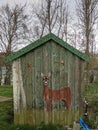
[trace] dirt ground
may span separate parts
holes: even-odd
[[[0,102],[2,102],[12,100],[12,98],[1,96],[0,97]]]

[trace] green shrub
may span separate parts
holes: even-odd
[[[85,87],[83,91],[83,97],[86,97],[88,101],[89,105],[88,110],[88,115],[89,119],[90,127],[93,129],[97,128],[98,124],[96,117],[98,117],[98,84],[90,84],[90,85]]]

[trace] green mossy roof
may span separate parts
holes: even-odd
[[[6,58],[6,63],[7,63],[16,59],[22,56],[32,50],[42,45],[50,40],[53,40],[54,41],[63,47],[68,50],[72,53],[76,55],[83,60],[88,61],[89,60],[88,57],[89,56],[87,56],[83,53],[73,47],[61,39],[55,35],[51,33],[34,42],[25,47],[14,53],[13,53]]]

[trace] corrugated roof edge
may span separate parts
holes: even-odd
[[[33,42],[25,47],[16,52],[13,53],[9,55],[6,59],[5,63],[11,62],[12,61],[29,52],[30,51],[43,44],[50,40],[54,40],[54,41],[62,46],[67,49],[71,52],[79,57],[83,60],[87,61],[88,62],[89,60],[88,56],[76,49],[61,39],[52,33],[48,34],[40,39],[36,40],[38,41]]]

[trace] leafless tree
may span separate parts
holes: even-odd
[[[17,46],[18,43],[19,45],[19,41],[22,40],[25,33],[25,31],[27,27],[26,23],[27,17],[28,16],[24,13],[26,5],[20,6],[22,5],[18,6],[20,5],[15,5],[14,7],[10,8],[8,4],[6,5],[1,7],[0,10],[0,52],[3,52],[5,55],[5,57],[12,53],[13,50],[14,52]],[[11,65],[7,64],[6,66],[7,70],[6,84],[10,84],[10,79]]]
[[[25,30],[27,27],[26,23],[27,15],[24,14],[25,9],[26,5],[22,6],[16,5],[14,6],[16,7],[10,8],[8,4],[6,6],[2,6],[0,10],[0,51],[6,52],[7,55],[11,53],[12,51],[16,49],[17,44],[20,39],[23,39],[23,35],[25,31]]]
[[[79,20],[79,25],[80,25],[82,30],[82,34],[84,34],[83,44],[85,44],[85,52],[88,56],[90,59],[91,61],[91,52],[94,50],[89,50],[94,48],[94,35],[95,27],[94,29],[97,20],[98,18],[98,11],[97,13],[98,9],[97,11],[98,1],[96,0],[76,0],[77,5],[76,10],[77,8],[77,13]],[[91,62],[90,62],[86,64],[87,78],[87,86],[89,82],[89,71],[91,66]]]
[[[97,6],[98,1],[96,0],[76,0],[77,5],[76,9],[77,11],[77,15],[79,19],[79,25],[81,26],[83,34],[84,34],[85,46],[85,53],[89,56],[90,47],[90,43],[92,36],[92,34],[94,30],[94,26],[96,22],[97,18],[98,20],[97,8],[98,4]]]
[[[69,13],[68,6],[67,2],[64,0],[43,0],[39,7],[39,8],[34,7],[34,6],[33,4],[32,11],[33,17],[34,17],[36,22],[34,23],[36,23],[33,27],[34,30],[33,30],[35,37],[39,38],[48,33],[54,33],[59,36],[67,40],[67,28],[70,17]]]

